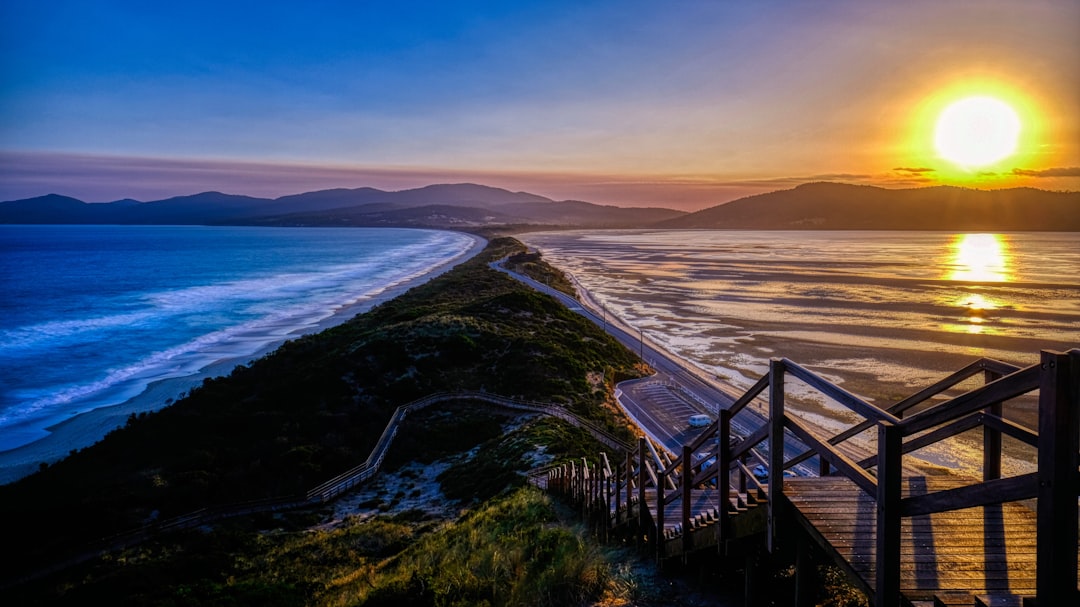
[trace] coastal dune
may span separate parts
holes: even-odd
[[[205,379],[229,374],[236,366],[246,364],[275,350],[285,341],[334,327],[439,275],[474,256],[484,248],[486,240],[474,235],[462,234],[472,239],[472,243],[464,254],[433,266],[427,272],[374,288],[370,292],[343,304],[330,315],[310,327],[290,332],[287,337],[257,343],[259,348],[244,355],[223,357],[191,374],[152,382],[139,394],[121,402],[79,413],[59,423],[47,427],[48,435],[22,446],[0,452],[0,484],[13,482],[37,470],[40,466],[58,461],[72,452],[95,443],[111,431],[124,425],[130,416],[163,408],[201,384]]]

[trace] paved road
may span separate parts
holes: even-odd
[[[578,289],[588,306],[568,295],[521,274],[508,270],[497,261],[490,266],[507,274],[537,290],[556,298],[571,310],[584,316],[605,330],[632,351],[637,352],[657,373],[652,377],[620,383],[617,392],[620,403],[650,437],[674,453],[680,452],[683,445],[697,436],[697,430],[688,426],[689,415],[701,413],[709,414],[715,419],[718,409],[728,407],[742,394],[708,377],[701,371],[651,344],[641,331],[625,325],[608,315],[586,290]],[[744,435],[765,423],[765,416],[748,406],[732,422],[734,432]]]

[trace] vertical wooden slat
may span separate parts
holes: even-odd
[[[902,463],[902,428],[882,420],[878,425],[877,525],[876,550],[876,580],[874,602],[875,607],[900,607],[900,550],[901,518],[900,511]]]
[[[991,480],[1001,478],[1001,463],[1002,449],[1001,432],[995,429],[984,425],[983,430],[984,447],[983,456],[983,480]],[[994,416],[1001,417],[1003,410],[1002,402],[997,402],[984,409],[986,413]],[[984,373],[985,384],[999,379],[1002,375],[987,369]]]
[[[658,467],[657,474],[656,501],[657,499],[656,511],[655,532],[657,556],[658,560],[662,558],[664,554],[665,535],[664,534],[666,485],[665,481],[666,475],[663,469]]]
[[[609,538],[609,532],[612,524],[611,519],[612,478],[609,464],[605,466],[602,475],[602,500],[603,504],[602,509],[602,519],[603,525],[602,530],[605,544]],[[606,455],[602,453],[601,456],[604,460],[606,465],[608,464]],[[618,493],[617,486],[614,491]]]
[[[638,475],[638,522],[639,526],[638,535],[639,539],[646,532],[647,524],[647,507],[645,491],[646,480],[648,479],[646,468],[646,437],[640,437],[638,447],[639,464]]]
[[[622,466],[620,461],[614,468],[615,475],[614,478],[614,493],[615,503],[613,524],[618,526],[620,518],[621,500],[622,492],[620,488],[622,473]]]
[[[1037,538],[1036,576],[1038,605],[1077,604],[1077,496],[1080,491],[1077,479],[1077,451],[1080,446],[1080,408],[1079,400],[1080,350],[1072,350],[1068,354],[1046,351],[1041,354],[1038,467]]]
[[[748,490],[748,481],[746,473],[740,468],[738,475],[739,475],[739,482],[738,491],[742,494],[747,494]],[[749,455],[744,453],[740,458],[740,461],[744,467],[749,465]]]
[[[782,359],[774,358],[770,360],[769,387],[769,464],[768,476],[769,480],[767,512],[767,546],[770,553],[775,551],[776,547],[780,497],[782,493],[784,449],[784,381],[785,365]]]
[[[682,488],[682,514],[681,512],[683,536],[682,537],[682,543],[684,559],[686,555],[690,552],[692,546],[691,542],[690,523],[691,514],[693,477],[692,464],[692,452],[689,445],[684,445],[682,451],[683,460],[682,463],[682,476],[681,480]]]
[[[729,517],[731,451],[730,446],[731,430],[731,411],[726,409],[720,409],[718,419],[717,468],[717,492],[718,496],[717,527],[717,535],[718,547],[722,546],[722,542],[727,540]]]

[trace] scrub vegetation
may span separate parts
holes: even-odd
[[[273,353],[205,384],[163,411],[136,417],[101,441],[21,481],[0,488],[5,577],[31,571],[76,553],[96,539],[209,506],[268,497],[293,496],[365,460],[395,407],[438,391],[477,390],[559,404],[629,439],[628,429],[609,401],[613,382],[638,375],[634,356],[581,317],[486,265],[490,262],[525,250],[515,239],[494,239],[479,256],[341,326],[287,343]],[[388,466],[450,458],[438,481],[448,499],[458,500],[470,513],[456,522],[379,517],[325,532],[306,529],[326,512],[261,515],[167,536],[20,588],[21,600],[80,604],[106,596],[112,604],[318,604],[336,588],[349,588],[334,605],[414,596],[417,604],[520,604],[561,604],[571,597],[596,596],[608,582],[602,561],[573,528],[555,522],[548,499],[525,487],[523,472],[553,457],[595,455],[600,448],[588,434],[556,420],[492,413],[464,403],[447,413],[439,406],[414,417],[392,451]],[[443,586],[453,570],[436,563],[455,560],[459,537],[486,537],[490,571]],[[535,557],[542,569],[521,568],[521,563]],[[542,585],[550,595],[533,592]]]

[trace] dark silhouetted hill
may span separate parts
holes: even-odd
[[[834,183],[810,183],[791,189],[748,197],[658,223],[655,227],[685,229],[856,230],[946,230],[969,231],[1080,231],[1080,192],[1054,192],[1028,188],[1019,188],[987,191],[944,186],[902,190]]]
[[[105,204],[92,204],[57,195],[0,203],[0,223],[96,224],[259,225],[362,226],[469,227],[491,227],[503,225],[529,225],[583,227],[645,227],[656,222],[680,216],[685,212],[666,209],[644,209],[604,206],[578,201],[557,202],[539,195],[473,184],[440,184],[416,189],[391,192],[370,188],[324,190],[269,199],[210,192],[142,203],[128,200]]]

